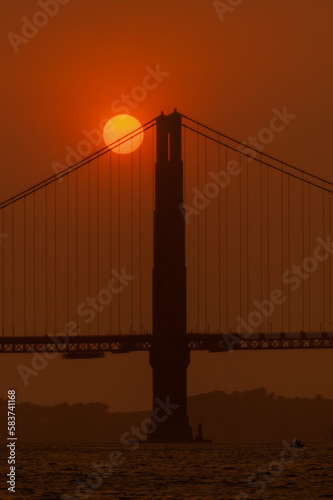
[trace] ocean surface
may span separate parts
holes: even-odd
[[[142,444],[135,450],[131,451],[121,446],[48,445],[18,446],[17,455],[16,494],[9,493],[4,479],[1,485],[1,499],[68,499],[191,499],[283,499],[333,499],[333,444],[307,444],[305,450],[294,450],[294,455],[281,443],[268,444],[206,444],[164,445]],[[1,448],[1,469],[3,479],[8,471],[6,449]]]

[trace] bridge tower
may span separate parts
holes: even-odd
[[[190,360],[190,355],[186,340],[187,308],[185,252],[185,222],[181,209],[183,205],[183,170],[181,136],[181,115],[176,111],[166,117],[163,113],[157,118],[157,160],[155,169],[154,250],[153,287],[153,343],[149,359],[153,370],[153,408],[156,408],[156,399],[178,406],[165,422],[157,424],[157,430],[151,434],[150,441],[167,442],[191,442],[193,438],[187,415],[187,370]]]

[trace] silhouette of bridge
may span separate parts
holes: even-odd
[[[7,236],[0,246],[0,305],[2,325],[0,353],[62,353],[66,359],[83,359],[104,357],[106,353],[128,353],[134,351],[149,351],[153,374],[153,398],[167,399],[180,406],[150,439],[158,441],[192,441],[192,431],[188,422],[186,402],[186,373],[191,350],[216,352],[275,349],[318,349],[333,347],[332,308],[331,228],[333,183],[253,149],[175,111],[167,116],[162,114],[139,129],[72,166],[0,204],[0,223],[2,234]],[[115,154],[120,145],[143,133],[145,137],[142,147],[128,155]]]

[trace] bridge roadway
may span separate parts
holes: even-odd
[[[62,353],[66,359],[104,357],[107,352],[115,354],[127,353],[137,351],[149,351],[158,345],[158,340],[151,334],[121,334],[61,336],[46,335],[42,336],[7,336],[0,337],[0,354],[41,353],[46,352],[50,354],[58,352]],[[188,349],[194,351],[223,352],[228,351],[286,349],[318,349],[333,348],[333,332],[297,332],[293,333],[244,333],[240,334],[212,333],[187,333],[186,342]],[[164,350],[170,343],[170,349],[174,349],[177,344],[177,337],[171,335],[162,346]]]

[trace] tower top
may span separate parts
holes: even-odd
[[[175,109],[174,107],[174,110],[172,114],[179,114],[176,107]],[[163,110],[162,109],[160,117],[161,116],[165,116],[165,114]],[[171,115],[166,115],[169,116]]]

